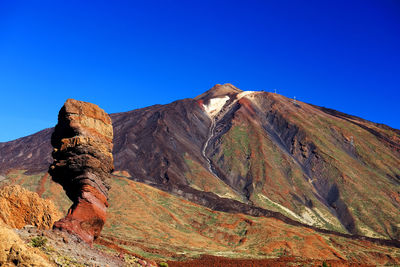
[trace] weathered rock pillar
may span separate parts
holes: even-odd
[[[68,99],[59,112],[57,124],[51,138],[51,143],[54,148],[53,155],[54,161],[48,170],[54,181],[62,185],[67,195],[73,202],[66,217],[56,222],[54,228],[68,231],[78,236],[87,243],[92,243],[100,234],[106,219],[106,210],[108,206],[108,195],[110,175],[113,170],[112,142],[113,136],[113,130],[111,120],[107,113],[96,105],[90,103]]]

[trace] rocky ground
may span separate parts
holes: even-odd
[[[58,230],[41,230],[36,227],[28,225],[20,229],[12,229],[2,223],[0,226],[0,237],[2,242],[0,242],[0,266],[75,266],[80,267],[87,266],[96,267],[139,266],[158,266],[155,262],[124,254],[116,254],[111,252],[103,251],[90,246],[75,236]]]
[[[41,230],[32,226],[25,226],[24,228],[14,230],[24,242],[30,246],[38,248],[49,260],[50,264],[60,266],[125,266],[125,258],[118,258],[117,256],[108,254],[91,247],[73,235],[68,234],[57,230]]]
[[[44,254],[40,250],[33,248],[29,246],[9,227],[0,221],[0,266],[6,266],[4,267],[15,266],[52,266],[49,262]]]
[[[144,259],[133,255],[121,253],[114,251],[101,250],[89,245],[74,235],[69,234],[64,231],[52,230],[52,225],[54,221],[61,217],[60,212],[55,208],[52,201],[40,198],[38,194],[27,190],[18,185],[3,187],[0,192],[0,266],[4,267],[13,266],[77,266],[81,267],[86,266],[96,267],[127,266],[158,266],[155,262]]]

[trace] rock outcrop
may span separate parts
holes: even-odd
[[[27,225],[32,225],[37,227],[40,229],[50,229],[53,225],[54,222],[62,217],[60,211],[56,209],[52,201],[40,198],[38,194],[27,190],[18,185],[6,186],[0,190],[0,221],[13,228],[21,228]]]
[[[40,267],[55,266],[51,264],[44,254],[39,251],[38,249],[27,246],[23,240],[7,225],[0,221],[0,266],[8,267],[15,266],[25,266]]]
[[[53,153],[54,163],[50,166],[49,171],[54,181],[62,185],[68,196],[73,202],[66,217],[54,224],[54,228],[65,230],[75,234],[87,243],[91,243],[100,234],[106,219],[106,210],[108,206],[108,195],[110,174],[113,170],[112,142],[113,138],[113,130],[110,117],[96,105],[72,99],[68,99],[60,111],[57,125],[51,139],[51,143],[54,148]]]

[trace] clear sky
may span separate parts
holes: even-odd
[[[15,139],[55,125],[58,112],[66,99],[71,98],[95,103],[110,113],[126,111],[155,104],[165,104],[178,99],[194,97],[218,83],[231,83],[243,90],[272,90],[289,97],[295,96],[302,101],[332,108],[400,129],[400,0],[342,0],[288,1],[284,0],[196,1],[143,0],[139,1],[84,1],[68,0],[34,1],[0,0],[0,142]]]

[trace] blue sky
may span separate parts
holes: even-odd
[[[154,1],[34,1],[2,0],[0,4],[0,120],[0,142],[15,139],[55,125],[59,109],[68,97],[95,103],[110,113],[126,111],[155,104],[165,104],[178,99],[194,97],[218,83],[231,83],[243,90],[272,90],[277,87],[278,93],[307,102],[336,109],[400,129],[399,103],[400,92],[400,2],[396,0],[274,1],[233,1]]]

